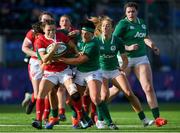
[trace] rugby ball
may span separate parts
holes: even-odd
[[[46,48],[46,52],[49,53],[54,45],[59,45],[57,49],[54,53],[53,57],[59,57],[63,55],[67,52],[68,48],[66,44],[62,42],[58,42],[55,44],[56,43],[51,44]]]

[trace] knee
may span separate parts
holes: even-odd
[[[145,85],[144,84],[144,89],[145,93],[152,93],[153,92],[153,88],[151,84],[149,83]]]
[[[37,95],[37,98],[45,98],[46,94],[44,90],[43,89],[39,89],[39,91]]]
[[[69,95],[71,95],[71,96],[76,93],[78,92],[77,89],[76,85],[74,83],[70,84],[67,88],[68,88]]]
[[[75,101],[81,100],[80,99],[80,93],[79,92],[75,92],[75,93],[71,95],[71,99]]]

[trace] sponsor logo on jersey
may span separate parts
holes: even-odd
[[[104,46],[100,46],[100,50],[104,50],[105,49]]]
[[[142,29],[146,29],[146,25],[143,24],[141,25]]]
[[[133,26],[128,27],[132,30],[133,29],[135,29],[135,27]]]
[[[146,33],[137,32],[135,36],[133,37],[136,38],[144,38],[146,35]]]
[[[110,59],[111,58],[115,57],[115,55],[108,55],[105,54],[101,55],[101,57]]]
[[[111,46],[110,50],[111,48],[111,51],[115,51],[116,50],[116,46]]]

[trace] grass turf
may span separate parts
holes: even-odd
[[[67,121],[63,122],[60,122],[60,124],[55,126],[52,130],[48,130],[44,129],[40,130],[34,129],[31,125],[32,120],[35,116],[35,113],[29,114],[31,115],[26,115],[24,109],[19,105],[0,105],[0,132],[43,132],[75,132],[84,132],[82,133],[89,132],[109,132],[107,133],[114,132],[142,132],[142,133],[146,132],[150,133],[151,132],[175,132],[179,133],[180,131],[180,104],[178,103],[160,104],[160,110],[161,116],[167,119],[168,120],[168,124],[162,127],[157,127],[154,125],[150,127],[143,127],[142,123],[139,120],[136,114],[131,108],[129,104],[127,103],[125,104],[113,104],[109,105],[111,115],[114,122],[118,125],[119,129],[120,130],[111,130],[107,129],[99,130],[94,126],[90,128],[86,129],[72,129],[70,120],[71,114],[69,108],[67,108],[67,112],[66,113],[67,117]],[[150,111],[147,106],[143,105],[146,114],[148,118],[152,119],[152,115]]]

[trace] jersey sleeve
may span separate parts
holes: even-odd
[[[140,23],[143,24],[144,28],[145,26],[146,38],[149,34],[148,28],[144,20],[142,19],[140,19]]]
[[[35,43],[36,49],[37,47],[38,52],[45,52],[46,49],[44,45],[44,41],[43,41],[42,37],[38,37],[40,38],[36,39]]]
[[[31,44],[34,42],[35,38],[33,30],[29,30],[26,35],[26,37]]]
[[[120,53],[121,54],[125,53],[125,46],[123,40],[119,38],[117,38],[117,41],[119,45],[118,44],[119,48],[120,49],[118,49]]]
[[[120,20],[118,24],[117,24],[113,33],[113,35],[118,37],[122,37],[123,33],[123,31],[124,33],[126,29],[126,25],[125,22],[121,20],[121,22]]]
[[[98,47],[95,45],[98,45],[94,43],[96,42],[91,42],[91,44],[86,45],[84,49],[83,53],[89,57],[93,56],[95,51],[96,51],[96,47]]]

